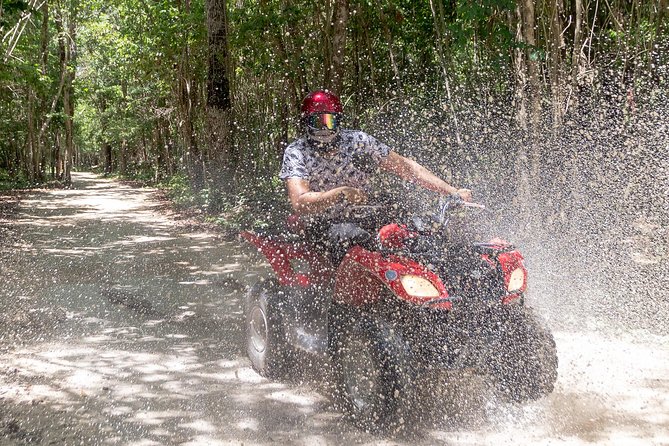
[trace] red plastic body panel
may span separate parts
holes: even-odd
[[[359,306],[377,301],[381,296],[380,290],[385,286],[390,289],[395,295],[404,300],[419,305],[432,301],[439,301],[430,308],[451,309],[453,304],[447,300],[448,293],[444,285],[438,276],[418,263],[409,259],[393,255],[386,257],[377,252],[368,251],[361,247],[355,246],[349,250],[337,271],[334,299],[336,302]],[[439,292],[439,297],[420,297],[409,295],[401,284],[400,276],[408,274],[415,275],[429,280]],[[392,271],[397,274],[385,274]],[[388,279],[394,277],[393,281]]]
[[[306,243],[285,242],[263,237],[245,230],[240,235],[250,242],[265,256],[275,272],[280,283],[285,286],[306,287],[331,284],[333,277],[336,279],[333,299],[337,302],[356,306],[360,306],[378,301],[381,297],[383,288],[390,289],[397,297],[417,305],[429,304],[430,308],[449,310],[453,307],[447,290],[440,278],[422,265],[412,260],[395,255],[385,256],[378,252],[367,250],[357,245],[351,248],[336,271],[328,259],[316,252]],[[503,276],[505,287],[508,287],[511,274],[517,268],[523,269],[524,281],[522,288],[503,297],[502,303],[507,304],[521,297],[527,288],[527,271],[524,266],[522,254],[516,250],[510,250],[493,257],[484,253],[480,256],[493,267],[499,263]],[[428,280],[440,292],[438,297],[419,297],[408,294],[402,285],[400,277],[408,274],[418,276]],[[411,232],[400,226],[387,227],[388,243],[394,244],[412,236]],[[292,262],[297,259],[307,262],[309,266],[307,273],[295,272]],[[497,241],[501,250],[510,246],[502,241]]]
[[[295,243],[275,241],[257,235],[248,231],[242,231],[241,236],[254,245],[266,258],[275,272],[280,283],[285,286],[307,287],[329,283],[334,275],[334,269],[331,264],[326,258],[310,249],[303,243]],[[297,259],[305,261],[309,264],[309,273],[299,273],[294,270],[291,262]]]
[[[406,239],[416,237],[419,235],[407,229],[406,225],[400,225],[393,223],[383,226],[378,233],[380,242],[383,247],[387,249],[399,249],[404,247]]]
[[[511,274],[514,270],[520,268],[523,272],[524,277],[523,284],[520,290],[515,291],[516,294],[524,293],[527,288],[527,278],[528,274],[523,262],[524,259],[521,253],[517,250],[514,250],[500,253],[497,257],[499,263],[503,274],[505,287],[508,287]]]

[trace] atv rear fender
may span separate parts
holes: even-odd
[[[272,237],[262,236],[249,231],[243,231],[240,235],[256,247],[265,257],[274,271],[281,285],[288,286],[307,287],[329,283],[334,273],[332,266],[327,259],[310,249],[308,245],[302,242],[294,242],[283,240],[278,237]]]

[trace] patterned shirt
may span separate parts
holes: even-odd
[[[356,187],[370,193],[370,175],[355,166],[353,160],[357,154],[363,154],[372,158],[377,164],[390,154],[390,148],[373,137],[361,131],[342,129],[333,144],[337,148],[324,154],[317,150],[305,135],[292,143],[285,150],[280,176],[281,179],[299,178],[308,180],[311,191],[319,192],[342,186]]]

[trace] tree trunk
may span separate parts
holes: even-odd
[[[40,48],[41,50],[41,71],[42,75],[47,75],[48,57],[49,53],[48,49],[49,29],[49,4],[48,0],[44,0],[42,8],[41,40],[40,38],[41,44]]]
[[[73,86],[76,69],[76,45],[75,41],[76,33],[76,18],[78,2],[74,1],[69,12],[68,23],[68,36],[62,36],[65,53],[66,66],[72,66],[67,68],[66,75],[66,80],[63,95],[63,105],[65,116],[65,135],[66,137],[65,146],[63,180],[67,185],[71,184],[71,175],[72,163],[74,156],[74,128],[73,124],[74,106]]]
[[[266,30],[272,37],[275,44],[275,50],[278,60],[284,61],[283,66],[283,104],[280,109],[280,118],[279,125],[281,129],[279,135],[273,143],[276,148],[275,153],[281,160],[283,156],[283,148],[287,143],[290,120],[288,118],[294,111],[299,109],[302,98],[308,93],[308,87],[306,81],[306,76],[301,58],[302,56],[302,48],[296,44],[289,52],[288,43],[284,37],[286,34],[282,28],[273,28],[269,27]],[[266,7],[266,0],[260,2],[261,7]],[[288,0],[285,4],[286,8],[291,6],[291,2]]]
[[[526,87],[527,81],[526,77],[527,71],[525,65],[524,52],[519,46],[511,50],[511,63],[513,70],[514,99],[514,118],[517,125],[524,130],[527,128],[527,110]],[[509,12],[508,19],[509,32],[515,36],[515,41],[522,42],[522,17],[519,3],[517,2],[513,13]]]
[[[575,0],[575,11],[574,9],[575,23],[573,45],[572,55],[571,78],[571,86],[572,92],[577,88],[582,66],[581,64],[582,58],[583,34],[582,30],[583,24],[583,0]]]
[[[541,93],[538,62],[538,55],[536,46],[535,29],[535,15],[534,0],[521,0],[521,6],[522,28],[523,40],[526,46],[525,58],[527,70],[528,87],[528,97],[530,106],[529,123],[529,128],[530,134],[533,139],[538,135],[538,128],[541,111]]]
[[[71,182],[71,176],[72,160],[74,151],[73,132],[74,134],[73,124],[74,104],[74,100],[72,96],[72,76],[68,75],[68,84],[65,88],[63,96],[63,103],[65,114],[65,147],[63,159],[64,163],[63,172],[63,179],[64,183],[69,185]]]
[[[383,32],[386,39],[386,43],[388,48],[388,54],[393,74],[394,88],[394,92],[396,95],[401,94],[402,88],[402,80],[396,59],[395,54],[393,50],[393,36],[389,27],[385,24],[385,20],[381,20],[384,22],[383,28],[384,26]],[[448,85],[448,81],[446,78],[446,82]]]
[[[173,176],[174,172],[174,165],[172,159],[173,157],[171,153],[173,146],[171,131],[170,125],[168,119],[161,119],[161,135],[163,146],[163,154],[165,162],[166,172],[169,177]]]
[[[47,76],[49,49],[48,50],[49,38],[49,5],[48,0],[44,0],[41,13],[42,17],[40,36],[40,52],[41,72],[42,76]],[[46,175],[47,166],[52,163],[52,155],[45,149],[43,140],[37,132],[35,135],[35,146],[37,155],[41,166],[41,176]],[[37,115],[44,118],[37,118],[38,129],[40,121],[46,119],[45,115],[48,105],[48,100],[45,94],[38,103],[39,111]]]
[[[562,123],[563,113],[562,105],[563,101],[562,89],[563,90],[561,71],[562,73],[562,58],[561,53],[564,46],[562,35],[561,7],[559,3],[563,0],[552,0],[550,10],[551,18],[549,51],[550,49],[550,77],[552,101],[552,119],[553,137],[556,137]]]
[[[27,112],[28,124],[28,129],[25,154],[25,170],[28,179],[31,183],[38,178],[38,158],[36,152],[37,145],[36,141],[36,137],[34,113],[35,104],[34,95],[34,91],[30,88],[28,88],[28,108]]]
[[[72,119],[74,107],[71,95],[74,75],[74,70],[70,71],[69,67],[70,61],[73,56],[74,34],[76,30],[74,24],[73,11],[70,11],[69,18],[67,25],[67,33],[65,29],[67,12],[61,7],[57,12],[55,21],[58,34],[58,45],[61,73],[61,77],[59,86],[56,97],[52,100],[51,111],[55,110],[59,98],[62,96],[63,104],[63,112],[65,116],[65,145],[64,150],[60,150],[58,154],[60,158],[57,162],[62,163],[61,179],[67,184],[70,180],[70,159],[72,151],[73,139],[73,130]],[[39,136],[41,142],[49,123],[50,119],[48,116],[43,123]]]
[[[437,54],[439,59],[444,80],[447,98],[454,124],[455,134],[458,145],[462,145],[462,141],[460,136],[459,125],[452,100],[447,65],[442,44],[445,26],[444,21],[443,5],[438,1],[438,10],[436,9],[434,0],[430,0],[430,5],[432,13],[434,25]]]
[[[340,95],[343,90],[343,86],[345,70],[345,63],[347,26],[349,11],[349,4],[348,0],[335,0],[333,22],[332,49],[332,72],[331,87],[333,91]]]
[[[128,158],[128,154],[127,139],[122,139],[119,150],[119,172],[121,176],[127,175]]]
[[[161,129],[160,120],[159,118],[153,128],[153,135],[152,140],[154,144],[154,150],[157,155],[156,157],[156,161],[154,179],[155,182],[160,182],[164,178],[166,170],[166,164],[167,162],[165,154],[165,148],[166,142],[163,138]]]
[[[354,77],[355,81],[354,88],[356,110],[353,114],[356,120],[359,113],[363,106],[362,101],[364,94],[363,87],[366,83],[363,78],[362,55],[362,51],[361,36],[358,27],[355,27],[353,36],[354,40],[353,55]],[[354,127],[358,127],[358,123],[356,122],[351,123]]]
[[[319,3],[315,6],[314,22],[314,26],[322,31],[322,36],[323,42],[321,46],[321,50],[323,57],[323,72],[322,87],[328,89],[332,89],[332,78],[333,56],[332,51],[333,47],[332,43],[333,35],[333,17],[334,13],[333,0],[327,0]],[[324,23],[320,23],[321,14],[324,16]],[[324,10],[322,14],[320,10],[321,4]]]
[[[223,190],[230,192],[233,183],[233,176],[238,163],[237,156],[233,148],[231,135],[232,131],[231,118],[232,111],[230,58],[228,45],[227,24],[227,2],[223,0],[206,0],[207,16],[208,46],[209,51],[206,106],[207,110],[207,123],[209,138],[208,144],[211,163],[211,177],[214,183],[212,189],[212,206],[214,211],[220,208]]]
[[[648,43],[649,53],[647,61],[646,69],[656,81],[659,80],[659,71],[662,65],[658,56],[657,44],[664,36],[667,23],[665,17],[668,7],[667,0],[657,0],[657,7],[655,15],[648,21],[654,23],[654,36]]]
[[[54,174],[54,178],[60,179],[62,174],[61,145],[60,131],[54,131],[54,145],[53,152]]]
[[[183,45],[180,58],[177,63],[177,71],[178,75],[177,84],[177,93],[181,123],[180,128],[184,146],[185,146],[187,163],[189,171],[191,183],[195,190],[200,190],[204,188],[205,184],[204,158],[198,143],[195,133],[194,115],[197,101],[196,86],[193,80],[193,74],[191,69],[190,52],[190,47],[187,41]],[[188,15],[191,11],[191,7],[190,0],[185,0],[184,2],[178,1],[179,9],[183,8],[183,12]]]
[[[206,0],[207,14],[208,50],[207,107],[223,110],[230,110],[231,106],[230,79],[228,67],[229,63],[229,54],[227,32],[227,21],[226,0]]]
[[[103,141],[101,147],[102,156],[101,156],[104,167],[105,176],[111,174],[113,170],[113,153],[111,144],[109,140],[107,140],[108,120],[106,116],[107,106],[106,100],[102,97],[98,105],[99,114],[102,118],[100,123],[101,125],[100,134],[102,135]]]
[[[113,153],[111,144],[108,142],[104,142],[102,147],[104,162],[104,172],[108,175],[112,173],[113,169]]]
[[[534,43],[534,12],[533,5],[529,5],[530,11],[526,9],[531,1],[525,0],[518,0],[516,7],[516,39],[525,45],[525,49],[516,49],[514,54],[516,78],[516,120],[521,130],[522,137],[519,141],[515,159],[515,171],[517,188],[516,199],[519,206],[524,205],[531,200],[532,181],[531,176],[530,161],[536,133],[536,104],[538,100],[535,87],[538,82],[535,63],[533,59]]]
[[[373,94],[377,92],[376,69],[376,64],[375,66],[373,47],[367,26],[363,25],[363,31],[368,61],[369,61],[369,82],[368,91]]]

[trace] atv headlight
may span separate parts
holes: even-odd
[[[525,279],[524,271],[520,268],[516,268],[518,269],[513,270],[510,276],[509,281],[507,288],[508,292],[513,292],[522,289]]]
[[[440,294],[436,287],[428,280],[422,277],[411,275],[403,275],[400,280],[404,289],[409,295],[417,297],[438,297]]]

